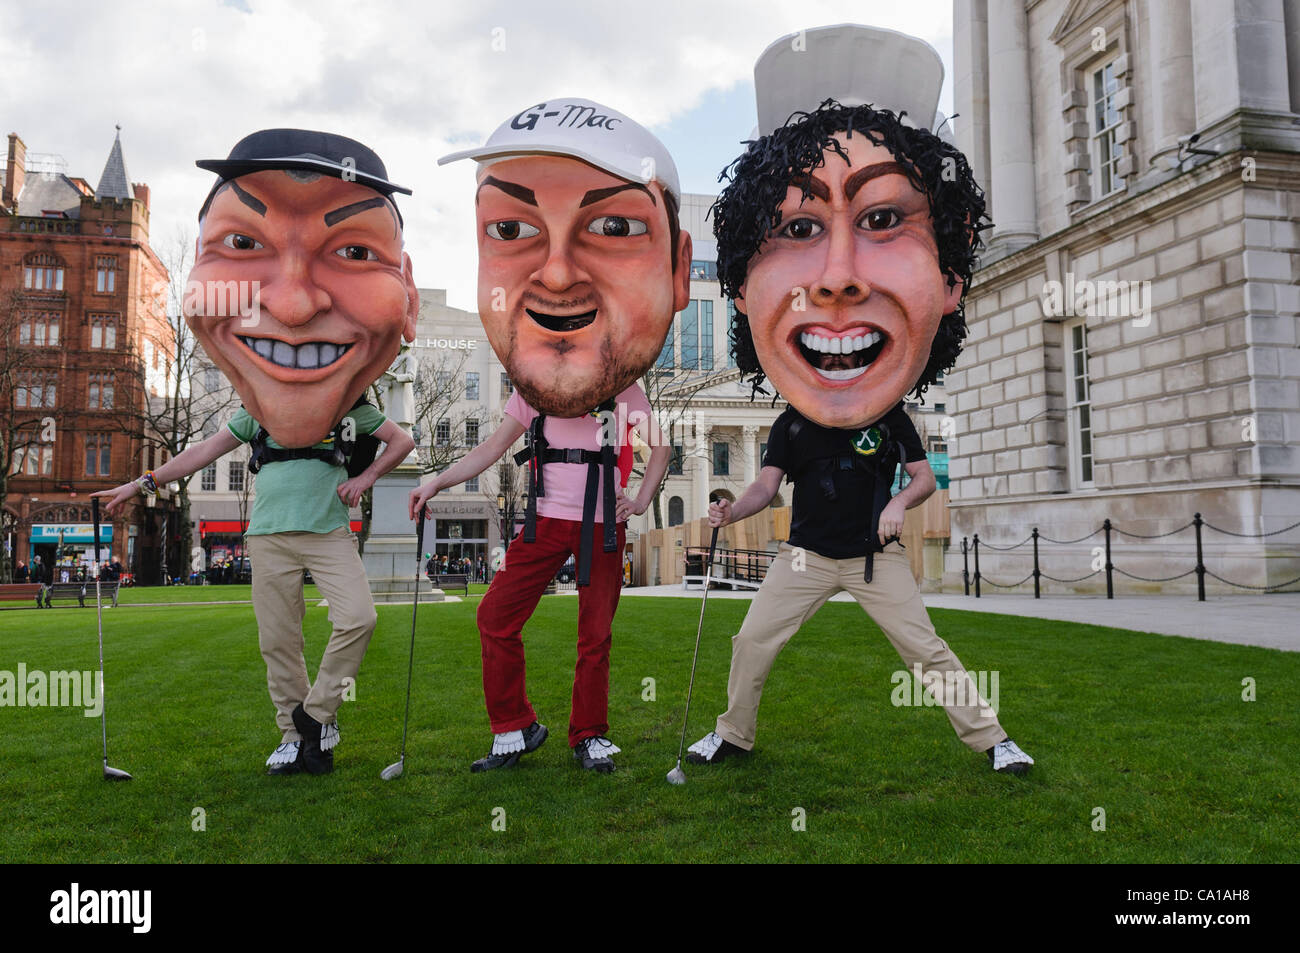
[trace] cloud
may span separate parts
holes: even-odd
[[[907,4],[809,0],[793,5],[776,0],[635,3],[399,2],[233,0],[216,8],[204,0],[147,0],[90,4],[57,0],[10,6],[0,44],[0,60],[19,81],[0,84],[0,112],[33,152],[63,153],[70,173],[96,182],[119,122],[129,170],[152,188],[152,235],[162,241],[193,224],[212,177],[192,165],[197,158],[224,156],[240,137],[259,128],[286,126],[327,129],[361,139],[382,155],[394,180],[415,190],[402,201],[408,247],[421,287],[447,287],[450,304],[474,309],[476,265],[472,213],[472,168],[467,164],[436,167],[437,156],[480,142],[505,118],[548,97],[574,94],[606,103],[654,128],[688,114],[709,94],[752,82],[753,61],[768,43],[787,32],[819,24],[857,21],[911,32],[929,40],[950,58],[951,4],[946,0],[914,0]],[[718,169],[732,156],[718,155]]]

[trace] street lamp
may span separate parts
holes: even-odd
[[[503,551],[508,549],[509,541],[509,534],[507,531],[506,512],[505,508],[506,504],[506,499],[503,493],[499,493],[497,497],[497,502],[500,521],[500,526]]]

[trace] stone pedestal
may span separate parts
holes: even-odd
[[[377,481],[373,488],[372,515],[370,535],[364,547],[363,564],[375,603],[409,601],[413,599],[418,571],[422,601],[440,601],[444,598],[440,590],[431,590],[423,571],[424,555],[416,552],[416,524],[408,518],[408,501],[410,492],[419,484],[421,474],[418,466],[404,462]],[[432,525],[426,520],[426,536],[431,540]]]

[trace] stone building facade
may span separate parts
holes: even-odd
[[[954,5],[956,139],[988,196],[995,228],[967,300],[968,345],[947,382],[956,427],[951,462],[952,532],[945,577],[950,588],[961,584],[962,536],[1010,547],[1037,529],[1046,537],[1078,543],[1042,545],[1043,571],[1070,584],[1043,581],[1049,590],[1098,591],[1102,521],[1113,522],[1112,563],[1137,578],[1118,576],[1121,591],[1189,591],[1196,587],[1194,530],[1184,528],[1198,511],[1211,526],[1202,540],[1208,571],[1244,586],[1271,587],[1300,576],[1300,530],[1276,532],[1300,520],[1300,60],[1300,2],[1208,0],[958,0]],[[1028,549],[981,552],[981,572],[1005,585],[1029,573]],[[1211,575],[1208,591],[1229,591]]]

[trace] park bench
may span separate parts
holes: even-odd
[[[39,599],[42,587],[40,583],[12,583],[0,585],[0,602],[30,601],[34,598]]]
[[[45,588],[43,594],[45,608],[52,608],[55,600],[77,600],[79,606],[84,607],[89,603],[93,606],[95,597],[95,583],[92,578],[82,582],[53,583]],[[111,607],[116,607],[120,581],[101,581],[100,586],[101,598],[107,604],[111,601]],[[38,598],[38,605],[42,604]]]
[[[434,588],[442,589],[445,593],[448,588],[462,588],[465,595],[469,595],[468,590],[469,578],[468,574],[461,573],[457,574],[428,574]]]

